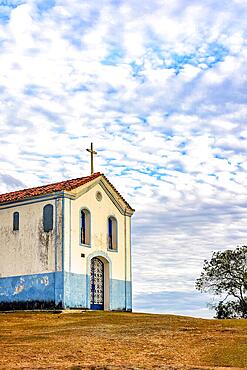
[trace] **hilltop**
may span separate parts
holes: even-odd
[[[155,369],[159,368],[170,369],[196,369],[201,367],[211,369],[219,367],[242,368],[247,368],[247,320],[213,320],[193,318],[183,316],[91,311],[64,311],[60,312],[26,312],[0,313],[0,369],[68,369],[72,370],[89,369]]]

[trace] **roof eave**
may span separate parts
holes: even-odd
[[[107,178],[103,173],[102,176],[102,177],[106,182],[113,190],[117,195],[117,197],[115,197],[119,204],[120,203],[122,206],[121,207],[123,210],[123,212],[125,215],[132,216],[135,211],[123,197],[114,186]],[[122,203],[123,204],[125,205],[123,207]]]
[[[53,192],[45,194],[41,194],[36,196],[27,197],[20,199],[13,200],[0,203],[0,208],[6,206],[14,204],[26,203],[25,202],[29,203],[33,201],[39,201],[47,199],[52,199],[65,196],[69,197],[72,199],[74,198],[73,195],[65,191],[60,191],[56,192]]]

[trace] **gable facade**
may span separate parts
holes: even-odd
[[[102,281],[101,292],[102,298],[101,309],[112,310],[132,310],[131,253],[131,216],[134,211],[103,175],[97,174],[81,185],[66,189],[19,199],[8,200],[0,203],[0,305],[1,309],[26,308],[51,308],[55,307],[68,308],[98,308],[92,301],[97,295],[92,289],[98,290],[93,279],[99,278],[96,272],[92,275],[94,266],[101,268]],[[87,215],[87,220],[89,232],[88,240],[82,239],[82,214],[84,210]],[[116,224],[115,231],[116,235],[109,238],[109,226],[111,218]],[[18,212],[19,217],[19,229],[14,231],[14,215]],[[52,208],[52,220],[44,219],[44,214],[49,214]],[[115,236],[117,243],[114,247],[111,243]]]

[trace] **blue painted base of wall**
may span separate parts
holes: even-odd
[[[87,305],[86,291],[87,285],[87,275],[66,272],[64,274],[64,307],[67,308],[89,308]]]
[[[23,309],[34,309],[61,308],[63,305],[63,276],[62,272],[52,273],[16,276],[0,278],[0,310]]]
[[[81,308],[90,309],[90,280],[88,275],[79,274],[64,272],[51,272],[51,273],[17,276],[0,278],[0,310],[23,309],[40,309],[63,308]],[[110,279],[110,310],[123,311],[132,311],[132,302],[131,281],[126,282],[121,280]]]
[[[132,309],[132,300],[131,283],[130,281],[126,281],[126,282],[122,280],[112,279],[110,282],[110,310],[123,311],[131,311]]]

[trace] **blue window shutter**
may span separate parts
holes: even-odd
[[[49,232],[49,231],[53,230],[53,205],[49,204],[43,208],[43,227],[45,232]]]

